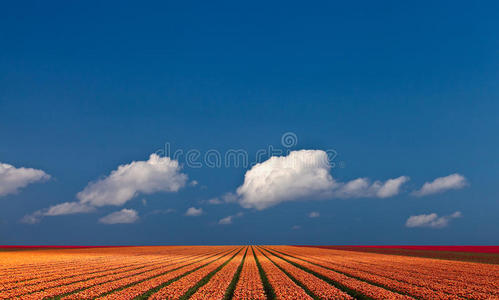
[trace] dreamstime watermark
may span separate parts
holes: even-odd
[[[265,149],[258,149],[253,156],[247,150],[241,149],[230,149],[223,151],[216,149],[211,149],[204,151],[197,149],[172,149],[171,143],[166,143],[162,149],[158,149],[155,153],[161,156],[165,156],[178,161],[189,168],[248,168],[265,161],[274,156],[287,156],[298,144],[298,138],[296,134],[292,132],[286,132],[281,137],[281,144],[279,148],[269,144]],[[301,164],[306,163],[313,165],[327,165],[332,168],[338,167],[343,168],[345,163],[341,161],[336,162],[338,154],[336,150],[332,149],[323,150],[326,154],[323,160],[314,159],[307,162],[300,161]]]

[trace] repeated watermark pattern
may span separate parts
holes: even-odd
[[[273,145],[269,145],[265,148],[258,149],[252,156],[247,150],[241,149],[230,149],[223,151],[216,149],[210,149],[206,151],[202,151],[198,149],[174,149],[169,142],[165,143],[163,148],[157,150],[155,153],[161,156],[165,156],[178,161],[185,166],[189,168],[248,168],[265,161],[272,157],[288,156],[291,151],[298,150],[298,138],[296,134],[292,132],[286,132],[281,137],[281,145],[277,147]],[[332,168],[344,168],[345,164],[342,160],[337,162],[338,152],[334,149],[323,150],[326,154],[324,161],[319,161],[315,160],[310,162],[312,164],[327,164]]]

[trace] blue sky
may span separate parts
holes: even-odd
[[[225,244],[229,243],[328,244],[498,244],[499,106],[499,23],[497,2],[431,1],[414,3],[361,1],[353,3],[325,1],[307,5],[299,2],[206,3],[198,2],[159,2],[144,4],[117,2],[32,2],[2,4],[0,11],[0,203],[0,244]],[[193,166],[184,158],[149,157],[154,153],[164,154],[165,144],[172,150],[227,153],[230,149],[241,149],[253,161],[259,149],[284,150],[281,158],[262,157],[260,166]],[[285,132],[296,138],[290,147],[283,147],[281,139]],[[325,150],[334,150],[337,155],[324,166],[322,159]],[[123,176],[113,173],[120,165],[131,170]]]

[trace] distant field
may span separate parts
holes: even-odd
[[[439,252],[432,249],[412,249],[385,247],[354,247],[338,249],[313,247],[279,246],[154,246],[148,247],[38,247],[8,248],[9,251],[0,252],[0,299],[323,299],[499,299],[499,265],[491,264],[378,253],[370,250],[401,251],[422,251]],[[488,252],[479,254],[497,255]],[[442,253],[452,252],[445,249]]]
[[[493,264],[499,264],[499,246],[302,246],[305,247],[315,247],[319,248],[352,251],[378,253],[382,254],[399,255],[432,258],[464,261],[488,263]]]

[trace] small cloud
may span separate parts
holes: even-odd
[[[228,216],[219,220],[218,224],[225,225],[232,224],[232,222],[233,216]]]
[[[94,207],[79,203],[80,202],[64,202],[50,207],[46,209],[35,211],[34,213],[24,216],[21,220],[22,223],[33,224],[40,222],[43,217],[48,216],[56,216],[74,214],[84,213],[88,213],[94,211],[95,209]]]
[[[63,203],[52,206],[44,212],[44,216],[55,216],[71,214],[84,213],[92,212],[95,208],[90,206],[76,202],[67,202]]]
[[[334,189],[333,194],[334,197],[343,198],[360,198],[364,197],[379,198],[386,198],[395,196],[399,194],[401,189],[402,185],[411,179],[407,176],[400,176],[400,177],[389,179],[384,182],[377,180],[373,182],[367,178],[359,178],[343,183],[338,183],[338,186]]]
[[[216,197],[214,198],[210,198],[212,199],[207,200],[207,203],[213,205],[218,205],[223,203],[223,201]]]
[[[431,182],[427,182],[418,190],[412,193],[417,196],[424,196],[434,194],[441,193],[448,190],[456,189],[460,189],[468,185],[468,183],[465,177],[461,175],[456,173],[457,174],[452,174],[444,177],[440,177],[435,179]]]
[[[185,214],[187,216],[201,216],[199,215],[203,214],[203,209],[201,208],[189,207],[191,208],[188,208]]]
[[[321,215],[320,214],[319,212],[310,212],[308,215],[308,217],[313,218],[317,218]]]
[[[462,212],[457,211],[452,214],[447,216],[443,216],[439,217],[436,213],[416,215],[414,216],[410,216],[407,220],[405,226],[411,228],[418,227],[441,228],[446,227],[452,219],[458,218],[462,217]]]
[[[17,168],[11,165],[3,163],[0,163],[0,197],[5,196],[9,194],[15,194],[21,189],[32,183],[43,181],[50,179],[50,175],[46,174],[44,171],[31,168],[25,168],[23,167]]]
[[[390,179],[383,183],[376,193],[376,196],[380,198],[385,198],[394,196],[398,194],[402,185],[410,180],[411,179],[407,176],[400,176],[400,177],[392,179]]]
[[[290,228],[293,230],[297,230],[301,229],[301,226],[297,225],[295,225]]]
[[[147,206],[147,201],[144,197],[141,201],[143,205],[143,206]]]
[[[197,186],[198,185],[198,181],[194,180],[193,180],[188,184],[191,186]]]
[[[24,216],[20,221],[21,223],[30,224],[35,224],[40,222],[43,217],[40,210],[35,212]]]
[[[235,218],[243,216],[243,213],[239,212],[240,213],[236,213],[238,214],[228,216],[219,220],[218,224],[223,225],[225,225],[232,224],[232,223]]]
[[[105,224],[119,224],[132,223],[136,222],[139,218],[137,211],[136,211],[132,209],[122,209],[122,210],[114,212],[110,214],[99,219],[99,222]]]

